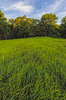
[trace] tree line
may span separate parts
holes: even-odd
[[[13,18],[9,19],[5,18],[4,14],[0,9],[0,40],[10,39],[23,38],[29,37],[42,36],[58,37],[66,38],[66,16],[61,20],[61,24],[59,26],[57,23],[58,17],[54,14],[50,13],[46,14],[43,15],[40,20],[32,18],[27,18],[26,16],[18,17],[14,19]]]

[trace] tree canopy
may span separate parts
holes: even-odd
[[[66,16],[61,20],[60,31],[60,36],[64,38],[66,38]]]
[[[57,21],[58,17],[54,14],[50,13],[42,15],[41,19],[40,20],[32,18],[28,18],[24,15],[25,16],[18,17],[14,19],[12,18],[8,20],[6,19],[8,18],[5,18],[4,14],[0,9],[0,37],[1,41],[3,39],[7,39],[22,38],[28,37],[39,36],[48,36],[57,37],[61,37],[66,38],[66,15],[61,21],[61,25],[57,25]]]

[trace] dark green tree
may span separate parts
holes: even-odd
[[[55,16],[57,15],[50,13],[52,14],[46,14],[42,16],[40,23],[40,32],[41,36],[51,36],[55,35],[56,29],[59,28],[57,24],[56,25],[56,20],[59,18]]]
[[[0,37],[1,41],[3,39],[8,39],[9,33],[10,28],[8,22],[7,23],[7,18],[5,18],[3,13],[0,11]]]
[[[60,36],[64,38],[66,38],[66,16],[61,20],[60,31]]]

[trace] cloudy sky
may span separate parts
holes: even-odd
[[[41,18],[42,15],[46,13],[53,13],[57,15],[57,17],[59,17],[58,23],[60,23],[60,21],[65,15],[66,17],[66,0],[0,0],[0,11],[1,9],[3,13],[4,11],[5,17],[12,18],[17,18],[15,17],[26,15],[28,17],[35,18],[39,18],[37,19]]]

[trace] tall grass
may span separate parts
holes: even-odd
[[[36,38],[19,39],[11,40],[0,41],[0,100],[66,100],[66,64],[66,40],[64,39],[56,39],[45,37],[38,37]]]

